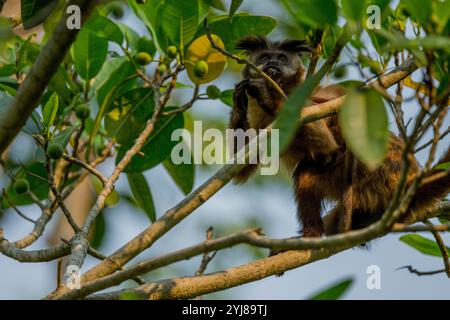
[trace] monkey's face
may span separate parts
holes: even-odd
[[[259,52],[252,57],[253,62],[263,71],[268,75],[274,80],[280,84],[293,77],[297,75],[301,66],[300,60],[298,54],[288,52],[279,50],[264,50]],[[256,77],[256,72],[253,71],[255,74]]]

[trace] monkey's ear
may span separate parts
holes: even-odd
[[[281,50],[300,54],[304,53],[308,53],[312,52],[312,50],[305,40],[302,40],[290,39],[288,40],[282,41],[278,46]]]
[[[267,38],[263,36],[246,36],[238,41],[235,47],[235,48],[239,50],[243,50],[247,53],[252,52],[263,49],[268,49],[269,47],[269,42]]]

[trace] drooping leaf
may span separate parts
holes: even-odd
[[[242,5],[243,1],[244,0],[232,0],[230,8],[229,15],[230,20],[232,20],[235,14],[241,5]]]
[[[189,194],[192,190],[194,185],[195,171],[195,167],[193,163],[187,164],[182,163],[182,164],[177,165],[172,162],[170,157],[163,162],[164,166],[174,181],[177,185],[182,191],[185,195]]]
[[[95,34],[97,37],[112,41],[120,45],[123,43],[124,37],[120,28],[111,20],[105,17],[98,14],[95,14],[87,21],[83,27],[84,29],[88,29],[91,33]]]
[[[47,18],[58,3],[58,0],[21,0],[21,12],[24,29],[29,29],[34,27],[43,22]]]
[[[43,109],[43,118],[44,122],[48,129],[53,125],[55,119],[58,112],[59,106],[59,99],[57,94],[55,93],[54,92],[48,101],[45,105]]]
[[[199,19],[199,10],[197,1],[173,0],[166,0],[161,12],[161,14],[164,18],[162,21],[162,27],[169,38],[172,41],[182,49],[193,39],[198,27]]]
[[[387,113],[381,96],[375,90],[354,90],[349,93],[339,114],[339,120],[342,130],[343,136],[348,146],[354,155],[370,168],[374,169],[383,162],[386,154],[389,140],[388,121]]]
[[[156,213],[154,205],[153,198],[151,193],[150,188],[145,177],[142,173],[127,173],[127,177],[130,187],[133,196],[140,208],[143,209],[146,214],[152,222],[156,221]]]
[[[350,278],[342,281],[310,297],[309,300],[337,300],[339,299],[346,293],[353,283],[354,279]]]
[[[424,254],[431,256],[440,257],[442,256],[439,247],[435,241],[426,238],[420,235],[416,234],[408,234],[400,237],[400,241],[406,244]],[[450,250],[448,247],[447,250],[450,254]]]
[[[104,212],[100,212],[97,216],[93,227],[93,233],[92,238],[90,241],[90,245],[95,249],[99,249],[101,246],[104,240],[106,231],[106,224],[104,214]]]
[[[82,29],[79,33],[77,39],[74,44],[73,49],[76,70],[80,77],[87,81],[91,79],[97,75],[101,69],[106,59],[108,51],[108,40],[99,37],[93,33],[88,29]]]
[[[184,122],[182,114],[174,114],[176,115],[165,116],[161,117],[157,123],[152,133],[141,150],[142,154],[135,155],[125,170],[125,172],[142,172],[156,166],[169,157],[173,148],[178,142],[171,140],[172,133],[177,129],[183,128]],[[133,145],[133,141],[130,141],[126,144],[122,145],[118,152],[116,163],[118,163],[123,157],[126,152]]]

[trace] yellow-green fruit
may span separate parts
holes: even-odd
[[[344,66],[338,66],[334,71],[334,77],[338,79],[345,77],[347,73],[346,67]]]
[[[197,61],[194,67],[194,73],[196,77],[201,78],[202,78],[208,73],[209,67],[208,63],[204,61],[200,60],[201,61]]]
[[[218,87],[214,85],[209,85],[206,90],[207,96],[211,99],[219,99],[221,96],[221,91]]]
[[[162,64],[160,66],[159,64],[158,70],[160,74],[161,72],[161,74],[167,71],[167,66],[166,64]]]
[[[172,59],[175,59],[177,55],[178,50],[177,47],[173,46],[169,46],[167,49],[167,56]]]
[[[78,118],[83,120],[88,118],[90,115],[90,109],[88,105],[86,104],[80,104],[75,107],[75,113]]]
[[[14,183],[14,189],[17,194],[24,194],[28,192],[29,190],[29,183],[26,179],[20,178],[21,179],[17,179]]]
[[[149,53],[145,52],[139,52],[136,56],[136,61],[139,65],[143,66],[148,64],[152,61],[152,57]]]
[[[60,143],[52,143],[48,146],[47,151],[47,153],[50,158],[56,160],[60,159],[63,155],[64,154],[64,150]]]

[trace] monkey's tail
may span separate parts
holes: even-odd
[[[410,206],[409,214],[404,217],[404,222],[408,222],[412,218],[417,221],[419,221],[426,217],[428,213],[436,209],[442,200],[450,191],[450,173],[443,170],[434,169],[429,172],[425,178],[430,178],[441,173],[441,176],[437,176],[429,182],[420,187],[416,192]],[[439,164],[450,162],[450,147],[439,161]]]

